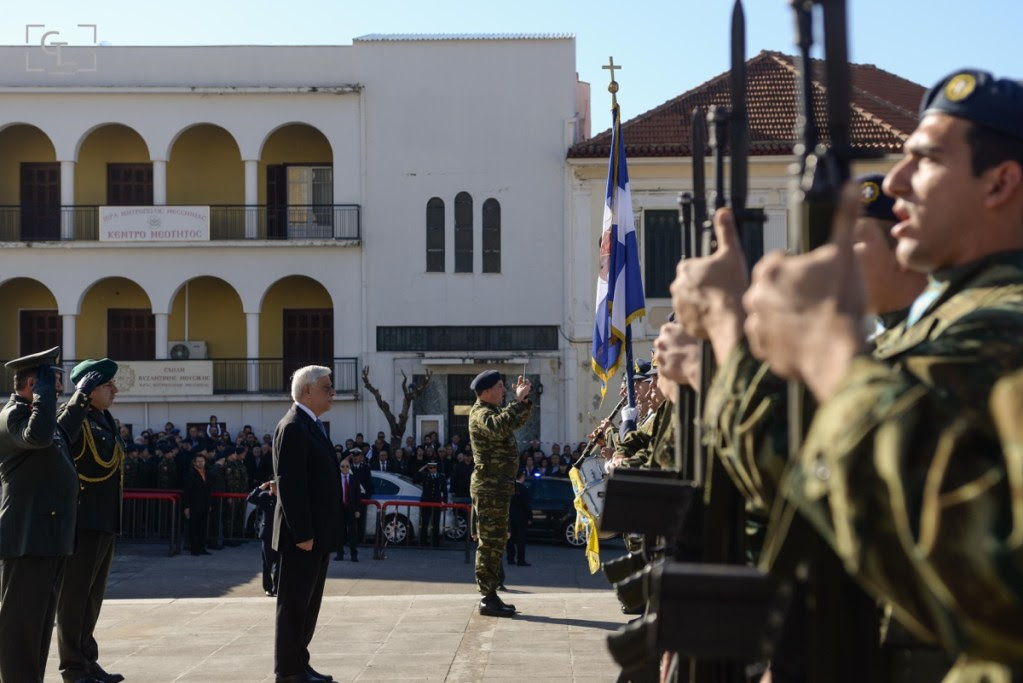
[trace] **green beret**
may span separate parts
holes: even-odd
[[[70,374],[70,378],[71,382],[76,384],[84,375],[92,371],[99,372],[103,377],[105,382],[111,381],[117,373],[118,365],[113,361],[107,358],[97,360],[89,359],[82,361],[75,366]]]
[[[60,363],[61,347],[57,346],[50,349],[21,357],[6,362],[5,367],[9,368],[16,373],[46,365],[50,366],[56,371],[64,371]]]
[[[501,374],[495,370],[487,370],[478,374],[472,381],[469,388],[478,394],[494,386],[503,379]]]
[[[965,119],[1011,137],[1023,140],[1023,83],[1008,79],[997,79],[988,72],[971,69],[963,69],[945,77],[927,92],[923,99],[920,110],[921,117],[928,113],[942,113]]]

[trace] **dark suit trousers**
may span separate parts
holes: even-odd
[[[206,549],[206,545],[208,518],[208,510],[193,507],[190,511],[190,517],[187,521],[188,527],[190,546],[190,551],[194,554]]]
[[[42,681],[51,640],[61,579],[67,557],[51,557],[23,556],[16,558],[5,558],[0,573],[0,683],[28,683]]]
[[[64,572],[57,609],[57,633],[61,672],[65,681],[71,682],[84,677],[94,668],[98,659],[98,646],[94,637],[94,631],[101,609],[115,545],[115,533],[87,530],[78,530],[76,553],[68,558]]]
[[[343,544],[348,547],[352,559],[358,558],[358,525],[359,521],[363,517],[356,518],[353,512],[346,511],[344,519],[345,532],[345,537],[343,540]]]
[[[272,541],[262,540],[262,584],[265,591],[276,593],[278,588],[280,567],[280,554],[272,548]]]
[[[330,555],[315,551],[308,552],[293,548],[280,552],[280,573],[277,600],[275,643],[275,675],[283,677],[305,672],[309,664],[310,657],[308,647],[313,637],[320,608]]]

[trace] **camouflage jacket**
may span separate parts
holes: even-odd
[[[753,357],[747,340],[743,339],[717,371],[709,389],[704,411],[704,442],[722,463],[729,476],[747,502],[747,510],[756,515],[766,515],[773,505],[783,478],[788,458],[788,383],[771,372],[770,367]],[[881,316],[885,328],[873,337],[872,344],[884,345],[906,317],[907,309]],[[807,419],[811,419],[815,406],[813,396],[806,396]]]
[[[514,401],[503,408],[477,399],[470,411],[468,429],[475,462],[470,484],[473,490],[491,489],[511,495],[519,461],[519,455],[514,431],[524,425],[531,413],[532,405],[529,401]]]
[[[156,486],[160,489],[180,489],[177,463],[174,458],[163,457],[159,461],[156,468]]]
[[[799,460],[785,483],[786,495],[830,542],[850,571],[868,589],[891,603],[896,619],[922,637],[936,637],[947,649],[977,658],[1023,662],[1023,545],[1020,541],[1021,470],[1017,451],[1002,449],[998,428],[1005,439],[1006,412],[1018,433],[1020,400],[1010,403],[1004,384],[991,396],[997,380],[1023,365],[1023,252],[1005,252],[937,276],[945,285],[943,293],[915,325],[897,327],[871,358],[856,358],[834,395],[818,408]]]
[[[674,469],[674,435],[672,411],[674,404],[670,401],[664,400],[636,430],[627,435],[618,446],[618,451],[626,455],[625,466],[656,469]]]

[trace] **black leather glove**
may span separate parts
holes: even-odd
[[[76,390],[86,395],[90,395],[95,388],[106,381],[103,374],[97,371],[89,371],[80,379],[76,385]]]
[[[35,384],[37,388],[54,388],[56,384],[56,375],[51,365],[47,364],[36,367],[36,380]],[[34,389],[34,391],[39,392]]]

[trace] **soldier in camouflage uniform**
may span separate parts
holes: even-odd
[[[243,456],[238,453],[235,447],[228,446],[228,454],[224,461],[224,492],[233,494],[248,493],[249,489],[248,471],[243,460]],[[222,499],[223,509],[223,531],[226,545],[237,545],[243,534],[245,502],[242,498],[232,497]]]
[[[140,471],[142,464],[139,459],[139,454],[132,444],[125,447],[124,476],[124,489],[140,488],[140,479],[141,481]]]
[[[505,386],[500,374],[495,371],[484,371],[474,379],[470,386],[478,397],[469,414],[469,432],[475,463],[470,484],[470,493],[475,514],[475,530],[478,541],[475,570],[478,589],[483,596],[479,608],[480,614],[490,616],[512,616],[515,611],[514,606],[504,604],[496,594],[501,581],[501,565],[508,533],[508,514],[518,463],[518,451],[513,431],[525,425],[533,406],[528,398],[532,384],[521,376],[513,387],[516,400],[504,408]]]
[[[176,449],[164,452],[157,465],[156,470],[156,487],[159,489],[170,490],[181,489],[182,487],[179,477],[179,471],[176,457],[177,453]]]
[[[863,283],[853,261],[852,228],[856,202],[850,192],[836,224],[836,243],[799,257],[768,256],[756,269],[753,285],[744,299],[751,350],[767,360],[775,374],[802,379],[820,402],[798,462],[785,463],[787,435],[776,427],[758,442],[761,448],[775,440],[774,464],[764,468],[764,451],[747,451],[748,437],[727,426],[720,433],[735,462],[766,501],[780,491],[839,554],[846,567],[866,589],[889,604],[896,619],[920,639],[937,643],[960,658],[947,681],[1003,681],[1023,674],[1023,593],[1018,452],[996,438],[1013,380],[991,392],[997,379],[1023,365],[1023,128],[1023,85],[966,69],[941,80],[923,99],[920,125],[906,143],[906,155],[885,179],[885,192],[895,197],[897,252],[900,263],[929,276],[929,287],[915,301],[906,320],[883,337],[871,359],[859,330]],[[750,396],[732,384],[722,405],[737,405],[728,396]],[[723,336],[741,337],[741,324]]]

